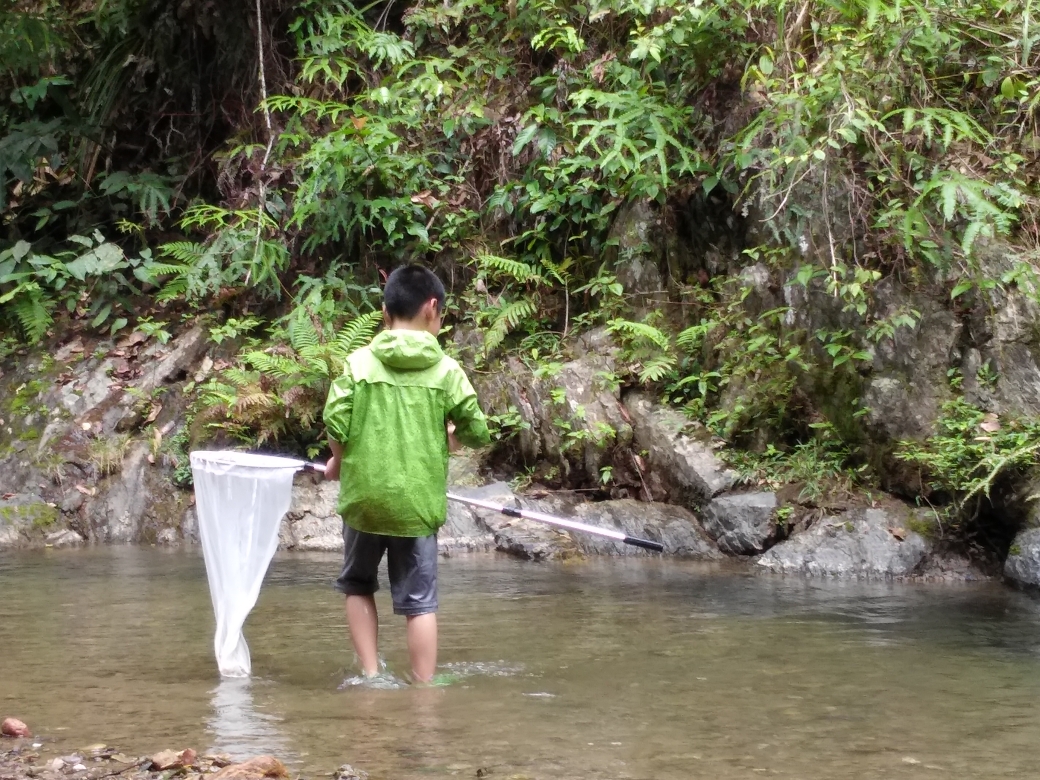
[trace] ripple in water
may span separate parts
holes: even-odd
[[[442,665],[443,669],[459,678],[475,676],[498,677],[512,677],[522,675],[526,668],[521,664],[512,664],[502,660],[487,662],[480,661],[460,662],[454,662]]]

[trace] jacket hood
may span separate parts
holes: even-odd
[[[373,339],[370,347],[373,355],[386,366],[399,370],[419,370],[428,368],[439,362],[444,356],[435,336],[425,331],[405,330],[384,330]]]

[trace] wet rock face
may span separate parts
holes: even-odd
[[[774,546],[757,560],[758,565],[779,573],[794,573],[812,576],[829,576],[874,578],[911,577],[925,561],[931,545],[919,535],[906,529],[906,517],[897,510],[856,509],[840,515],[825,517],[815,522],[812,527]]]
[[[1012,544],[1010,553],[1007,558],[1004,565],[1004,576],[1013,583],[1024,586],[1035,587],[1040,587],[1040,528],[1031,528],[1018,533]]]
[[[777,504],[775,493],[767,492],[728,495],[716,498],[704,507],[701,514],[701,522],[705,530],[723,552],[733,555],[754,555],[765,551],[777,538],[779,531],[775,515]]]
[[[191,378],[198,379],[208,346],[204,327],[195,327],[162,346],[137,331],[117,340],[94,341],[76,336],[48,352],[30,355],[0,377],[0,494],[23,493],[37,503],[53,508],[53,517],[34,519],[39,533],[26,532],[21,523],[0,523],[0,546],[68,546],[86,541],[116,543],[176,542],[182,538],[178,528],[191,494],[170,484],[172,468],[155,450],[181,423],[185,400],[178,389]]]
[[[690,507],[699,506],[732,487],[738,476],[722,463],[706,441],[698,440],[687,433],[689,422],[680,412],[657,404],[644,393],[635,392],[624,395],[624,405],[631,419],[637,446],[647,453],[648,470],[645,476],[653,501],[668,501]]]

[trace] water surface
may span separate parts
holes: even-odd
[[[289,555],[277,557],[246,628],[255,673],[252,681],[219,681],[212,657],[212,616],[201,555],[135,548],[0,554],[0,714],[14,714],[67,747],[103,741],[137,753],[190,746],[240,755],[274,752],[304,774],[317,775],[349,762],[379,778],[475,777],[479,768],[494,778],[727,778],[1035,777],[1040,741],[1040,602],[996,585],[905,585],[753,576],[742,570],[657,561],[534,564],[487,557],[447,559],[441,563],[441,661],[463,680],[443,689],[384,691],[336,689],[354,671],[342,617],[342,598],[328,587],[339,566],[338,555]],[[376,597],[383,614],[381,643],[391,671],[407,671],[403,623],[389,614],[389,594]]]

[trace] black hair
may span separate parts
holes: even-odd
[[[445,289],[442,282],[431,270],[419,265],[411,264],[396,268],[389,276],[384,288],[384,305],[391,319],[411,320],[417,315],[424,304],[432,298],[437,298],[439,312],[443,309],[445,298]]]

